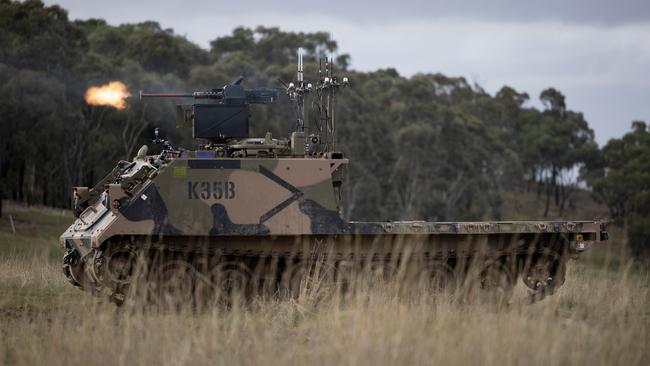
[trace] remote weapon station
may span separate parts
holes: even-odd
[[[189,127],[200,145],[193,151],[174,148],[157,134],[154,142],[162,147],[161,153],[149,156],[147,146],[143,146],[132,161],[120,161],[111,172],[93,187],[74,187],[73,206],[77,218],[59,239],[64,252],[63,271],[72,284],[94,293],[105,293],[119,305],[135,291],[137,278],[144,278],[158,294],[170,291],[172,273],[182,289],[196,294],[201,287],[208,297],[230,292],[236,287],[246,293],[262,288],[294,294],[308,276],[313,275],[316,261],[326,263],[327,273],[340,280],[361,268],[397,277],[404,283],[424,281],[432,293],[444,286],[473,287],[479,293],[509,293],[520,277],[536,299],[552,293],[565,281],[566,261],[584,250],[589,243],[607,240],[606,223],[598,221],[464,222],[349,222],[341,216],[341,190],[347,158],[337,148],[334,102],[337,92],[349,85],[348,78],[338,78],[332,70],[332,63],[325,61],[314,84],[304,80],[302,52],[299,50],[297,79],[285,86],[286,93],[296,108],[295,130],[285,139],[274,139],[268,132],[264,138],[250,138],[249,129],[251,104],[270,104],[279,97],[275,89],[244,89],[241,77],[219,89],[185,94],[140,94],[141,98],[183,98],[192,102],[177,106],[177,120],[180,125]],[[307,98],[313,100],[317,117],[313,123],[306,123],[304,105]]]

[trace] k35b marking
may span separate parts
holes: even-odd
[[[188,199],[201,199],[205,200],[210,199],[234,199],[236,195],[235,183],[231,181],[188,181],[187,187],[188,189]]]

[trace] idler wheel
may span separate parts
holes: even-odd
[[[515,278],[507,265],[499,260],[493,260],[485,264],[477,275],[472,278],[468,278],[469,282],[467,288],[466,299],[470,301],[484,301],[498,305],[503,304],[507,304],[511,297],[514,289],[515,282]]]
[[[401,280],[400,287],[400,292],[402,296],[411,297],[415,299],[419,298],[423,295],[426,296],[430,295],[437,296],[442,294],[447,291],[453,291],[456,287],[456,279],[453,268],[442,262],[435,261],[427,263],[418,263],[412,264],[415,270],[407,272],[406,276]]]
[[[425,270],[425,275],[428,276],[424,279],[428,290],[435,294],[448,290],[453,290],[456,286],[456,280],[454,270],[449,266],[443,263],[435,263],[429,268]]]
[[[229,303],[233,298],[233,297],[244,296],[248,293],[251,277],[251,271],[244,263],[232,261],[226,261],[220,263],[210,271],[210,276],[209,276],[214,292],[213,296],[217,301],[224,300]]]
[[[97,252],[94,257],[93,262],[94,272],[98,280],[105,286],[109,288],[115,288],[120,285],[126,285],[131,283],[134,274],[138,256],[137,250],[128,246],[117,246],[109,244],[105,249]]]
[[[167,307],[178,310],[188,307],[194,308],[194,284],[197,271],[191,264],[183,261],[173,261],[165,264],[154,273],[154,277],[148,285],[151,298],[155,303]]]
[[[532,260],[530,265],[525,270],[522,279],[525,285],[536,292],[552,293],[556,289],[560,287],[565,282],[566,264],[557,252],[547,252],[539,255]]]

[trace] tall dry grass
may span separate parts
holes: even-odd
[[[526,288],[517,287],[510,306],[496,307],[488,303],[461,304],[445,296],[432,297],[427,292],[408,297],[400,296],[399,286],[389,282],[357,287],[354,292],[343,294],[322,288],[316,291],[304,291],[295,299],[280,298],[255,299],[244,305],[218,306],[202,311],[152,311],[136,305],[127,305],[121,308],[73,289],[62,280],[59,267],[15,258],[0,263],[3,296],[0,301],[0,362],[9,365],[83,365],[106,364],[223,365],[338,364],[361,365],[391,364],[484,365],[546,365],[569,364],[604,365],[650,365],[650,294],[648,273],[635,271],[628,267],[617,270],[597,269],[574,262],[570,263],[566,284],[553,296],[533,305],[526,304]],[[22,291],[27,298],[17,302],[14,295]]]

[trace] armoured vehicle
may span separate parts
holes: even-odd
[[[111,172],[93,187],[73,188],[73,205],[77,218],[59,239],[64,252],[63,271],[72,284],[94,293],[106,293],[117,303],[123,302],[133,290],[135,277],[151,278],[159,292],[167,291],[173,271],[181,289],[194,293],[207,282],[208,292],[231,291],[236,286],[247,293],[253,286],[293,292],[313,270],[312,262],[325,258],[331,273],[338,279],[360,267],[387,274],[398,274],[406,281],[424,281],[432,291],[444,286],[472,283],[481,291],[497,290],[507,294],[520,277],[535,297],[543,297],[563,285],[567,259],[583,251],[588,244],[607,239],[606,223],[601,221],[459,222],[400,221],[396,222],[349,222],[341,216],[341,191],[347,159],[337,148],[334,101],[338,91],[349,84],[347,78],[338,79],[327,62],[314,85],[304,80],[302,58],[299,54],[297,79],[284,88],[296,108],[295,131],[287,138],[250,138],[249,133],[250,105],[272,103],[280,94],[275,89],[244,89],[241,77],[222,88],[187,94],[141,94],[141,98],[165,97],[191,99],[190,103],[177,105],[177,123],[189,127],[200,144],[197,150],[176,149],[156,134],[154,142],[162,146],[162,152],[151,155],[144,145],[132,161],[120,161]],[[307,96],[312,97],[319,113],[319,124],[305,123],[303,105]],[[136,271],[137,263],[144,264],[142,271]]]

